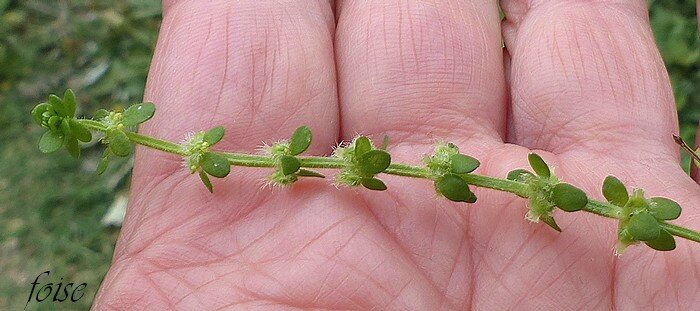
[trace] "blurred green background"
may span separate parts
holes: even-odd
[[[97,177],[93,173],[101,154],[100,146],[88,146],[83,150],[84,158],[80,161],[73,159],[64,152],[50,156],[42,155],[36,147],[42,129],[31,123],[29,112],[36,103],[45,101],[48,93],[61,93],[68,87],[75,89],[81,104],[78,115],[91,115],[99,108],[115,108],[140,101],[160,21],[160,0],[109,1],[105,0],[79,1],[20,1],[0,0],[0,310],[17,309],[24,306],[33,280],[41,271],[52,270],[52,278],[88,283],[88,293],[76,304],[33,303],[28,309],[87,309],[109,265],[118,231],[101,221],[120,193],[125,191],[131,164],[128,158],[111,167],[105,176]],[[650,1],[652,24],[673,82],[681,122],[682,136],[688,141],[693,141],[700,114],[700,52],[694,1],[672,0]]]

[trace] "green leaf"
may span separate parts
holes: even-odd
[[[222,178],[226,176],[230,173],[231,167],[227,159],[223,156],[215,153],[208,152],[203,155],[201,164],[204,171],[210,175],[218,178]]]
[[[83,142],[90,142],[92,139],[92,135],[90,131],[83,125],[74,119],[70,119],[68,122],[69,123],[72,134],[79,140]]]
[[[98,110],[97,110],[93,118],[93,119],[97,120],[101,120],[109,116],[110,112],[104,109],[100,109]]]
[[[286,175],[290,175],[296,173],[300,168],[300,163],[298,159],[293,156],[285,155],[284,155],[280,157],[280,162],[283,174]]]
[[[546,163],[542,158],[542,157],[535,153],[530,153],[528,156],[528,160],[531,166],[537,175],[543,177],[547,177],[547,178],[551,176],[551,172],[549,167]]]
[[[468,203],[475,203],[477,201],[477,197],[476,196],[471,190],[472,189],[467,189],[469,190],[468,195],[468,197],[466,201]]]
[[[651,248],[660,251],[670,251],[675,249],[676,245],[674,237],[667,231],[662,228],[659,235],[656,239],[645,241],[645,244]]]
[[[109,144],[109,148],[112,154],[121,157],[126,157],[131,153],[133,149],[133,145],[124,132],[120,131],[116,131],[110,134]]]
[[[290,141],[289,150],[292,155],[297,155],[302,153],[308,149],[311,143],[312,139],[312,133],[310,129],[306,126],[302,126],[297,128],[293,134]]]
[[[580,189],[572,185],[565,183],[560,183],[555,185],[553,189],[553,199],[556,206],[565,211],[569,212],[573,212],[581,210],[585,207],[588,202],[588,199],[586,193]]]
[[[528,176],[535,176],[534,174],[527,170],[523,169],[517,169],[508,173],[507,178],[509,180],[521,182],[525,182]]]
[[[384,135],[382,144],[380,149],[386,151],[388,147],[389,143],[389,137],[388,135]]]
[[[68,117],[74,117],[76,111],[77,103],[75,95],[71,89],[67,89],[64,94],[63,101],[64,106]]]
[[[62,100],[58,96],[51,94],[49,97],[49,103],[53,108],[59,116],[66,117],[72,117],[69,113],[68,109],[67,108],[64,104]]]
[[[63,118],[62,120],[61,118],[60,126],[61,130],[64,134],[64,136],[72,136],[73,134],[69,124],[69,119]]]
[[[630,234],[637,240],[642,241],[648,241],[656,239],[659,237],[661,229],[657,221],[651,214],[647,213],[640,213],[632,216],[629,221],[627,225],[627,229]]]
[[[132,126],[140,124],[147,121],[152,118],[155,112],[155,105],[152,103],[139,103],[131,106],[124,111],[123,114],[122,124],[126,126]]]
[[[621,206],[625,206],[629,199],[629,194],[625,186],[620,180],[613,176],[609,176],[604,180],[603,187],[603,194],[607,201],[614,205]]]
[[[436,181],[435,185],[437,190],[444,196],[451,201],[472,203],[476,201],[476,198],[469,188],[468,184],[460,177],[454,174],[446,174]]]
[[[374,175],[383,172],[389,166],[391,162],[391,158],[390,154],[382,150],[375,150],[377,149],[366,152],[359,157],[358,162],[359,168],[362,173],[368,175]]]
[[[382,191],[386,190],[388,188],[387,187],[384,183],[384,182],[376,178],[362,178],[361,180],[361,184],[366,188],[371,190]]]
[[[469,173],[473,172],[475,170],[480,166],[480,162],[476,159],[472,157],[461,154],[455,154],[450,157],[451,167],[451,172],[456,174]]]
[[[203,140],[209,144],[211,146],[212,146],[218,143],[223,137],[225,133],[225,128],[222,126],[218,126],[211,129],[207,132],[205,134],[203,138]]]
[[[199,171],[199,176],[202,181],[210,193],[213,193],[213,186],[209,178],[205,172],[203,171]]]
[[[54,152],[58,150],[62,147],[64,139],[64,135],[57,131],[47,131],[41,136],[39,143],[39,148],[41,152],[45,153],[49,153]]]
[[[100,175],[104,173],[108,167],[110,154],[109,148],[106,148],[104,152],[101,160],[97,167],[96,172],[97,175]]]
[[[562,232],[562,230],[558,225],[553,217],[548,215],[544,215],[546,216],[540,216],[540,220],[549,226],[553,229],[559,232]]]
[[[64,144],[66,148],[71,155],[76,158],[79,158],[80,154],[80,147],[78,141],[75,137],[71,136],[64,136]]]
[[[355,153],[355,157],[359,158],[360,157],[371,150],[372,150],[372,145],[370,139],[365,136],[359,136],[355,141],[355,147],[354,151]]]
[[[325,178],[326,177],[322,174],[314,171],[303,169],[299,169],[298,173],[297,174],[298,176],[309,177]]]
[[[682,210],[680,205],[676,202],[672,200],[666,198],[660,197],[655,197],[650,199],[651,203],[649,208],[650,212],[655,218],[665,220],[672,220],[677,219],[680,215]]]
[[[31,112],[32,116],[34,120],[37,124],[41,125],[43,118],[43,113],[47,111],[50,106],[48,103],[42,103],[34,107],[34,108]]]
[[[54,131],[58,131],[59,129],[60,124],[58,124],[62,121],[61,117],[54,115],[49,118],[48,123],[47,121],[50,130]]]

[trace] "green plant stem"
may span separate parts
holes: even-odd
[[[691,229],[668,223],[660,223],[661,227],[666,230],[673,235],[679,237],[683,238],[697,242],[700,242],[700,232],[695,231]]]
[[[529,193],[526,184],[520,182],[475,174],[461,174],[460,176],[469,184],[474,186],[512,193],[521,197],[528,197]],[[184,148],[179,144],[131,132],[126,132],[127,136],[133,143],[182,156],[188,156]],[[231,165],[249,167],[275,167],[276,163],[268,156],[241,153],[223,152],[217,152],[227,158]],[[383,172],[387,174],[432,180],[435,179],[426,168],[403,164],[393,163]],[[320,169],[344,169],[346,165],[342,159],[327,157],[310,156],[306,157],[299,157],[301,167]],[[609,218],[620,219],[622,215],[622,209],[607,202],[590,200],[583,210],[595,214]],[[700,243],[700,232],[668,223],[661,223],[661,227],[673,235]],[[102,123],[91,119],[79,119],[78,121],[91,130],[107,133],[110,129]]]

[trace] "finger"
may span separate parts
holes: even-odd
[[[301,124],[308,124],[315,131],[318,150],[325,149],[336,140],[337,112],[332,41],[333,23],[329,2],[319,1],[310,6],[306,1],[285,1],[278,3],[250,1],[218,1],[201,2],[193,1],[168,2],[160,37],[149,77],[145,100],[154,101],[159,109],[158,114],[143,130],[148,134],[177,140],[187,131],[194,131],[221,124],[226,126],[229,139],[220,147],[251,150],[265,140],[276,137],[283,138]]]
[[[225,125],[227,134],[217,148],[232,150],[252,150],[271,139],[287,138],[297,126],[308,124],[315,134],[311,152],[326,152],[337,139],[337,111],[332,43],[333,21],[331,7],[327,2],[319,1],[310,6],[306,1],[288,1],[284,3],[262,2],[250,0],[237,2],[219,1],[200,2],[194,1],[173,1],[165,3],[164,21],[148,81],[146,100],[155,102],[158,110],[154,119],[142,128],[144,133],[180,142],[187,132],[203,130],[219,125]],[[162,173],[180,168],[177,161],[168,161],[156,152],[147,151],[137,159],[137,174],[140,166]]]
[[[181,140],[186,132],[203,130],[219,125],[225,126],[227,133],[223,141],[214,147],[219,150],[252,151],[266,140],[288,138],[297,126],[307,124],[315,132],[311,153],[327,152],[337,139],[337,111],[332,43],[333,21],[330,5],[326,2],[289,1],[275,2],[249,0],[245,1],[181,1],[168,4],[148,81],[146,100],[155,102],[158,110],[154,118],[141,129],[146,134],[177,141]],[[149,233],[158,234],[156,228],[167,226],[169,222],[193,216],[200,208],[221,199],[235,205],[246,197],[224,190],[235,188],[245,181],[262,184],[264,175],[242,173],[235,168],[226,180],[213,180],[218,195],[211,197],[196,176],[190,176],[182,166],[182,159],[156,151],[139,150],[134,171],[132,200],[122,237],[128,240],[131,234],[139,240],[148,239]],[[157,199],[149,198],[149,194],[160,191],[170,198],[181,197],[194,207],[185,212],[168,210],[169,198]],[[150,233],[138,232],[139,227],[149,228]],[[173,196],[171,186],[178,188],[178,194]],[[150,218],[157,210],[160,216]],[[256,188],[260,185],[245,185]]]
[[[669,79],[652,34],[647,15],[646,1],[608,1],[578,2],[509,0],[502,3],[506,18],[503,26],[506,45],[512,59],[510,78],[512,99],[511,140],[524,146],[560,153],[576,150],[589,151],[631,160],[654,159],[677,161],[678,152],[670,136],[677,131],[677,114]]]
[[[346,139],[358,134],[390,134],[393,142],[406,141],[432,143],[435,138],[447,139],[472,136],[487,137],[496,140],[504,135],[506,99],[498,10],[496,0],[446,1],[387,1],[345,0],[337,2],[338,23],[336,41],[336,51],[342,124],[341,135]]]

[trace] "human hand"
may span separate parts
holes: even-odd
[[[418,163],[437,140],[453,141],[465,153],[481,160],[480,174],[503,177],[512,169],[526,166],[527,153],[537,149],[563,179],[602,199],[600,188],[605,175],[613,174],[631,186],[646,188],[648,194],[672,198],[686,208],[678,224],[700,228],[700,187],[683,173],[671,135],[677,132],[677,118],[670,84],[649,26],[644,1],[571,2],[555,1],[503,1],[507,21],[502,25],[507,51],[501,49],[501,26],[495,1],[336,1],[183,1],[165,3],[164,20],[145,98],[158,104],[159,113],[141,131],[159,137],[180,141],[186,132],[225,124],[228,134],[217,148],[251,152],[266,140],[288,137],[296,127],[305,123],[315,132],[312,154],[328,154],[335,143],[360,133],[380,138],[386,133],[393,139],[389,149],[396,162]],[[138,149],[130,205],[111,268],[95,301],[94,309],[277,309],[294,308],[343,309],[630,309],[649,308],[687,310],[700,303],[700,247],[679,239],[676,251],[662,254],[643,247],[632,247],[620,258],[612,256],[617,222],[583,213],[556,214],[563,233],[524,220],[525,200],[486,189],[475,189],[480,201],[472,205],[451,203],[436,197],[430,182],[385,176],[389,190],[381,193],[355,189],[336,189],[326,181],[305,180],[288,189],[266,189],[263,170],[234,167],[226,180],[215,180],[216,193],[212,195],[183,167],[180,159],[150,150]]]

